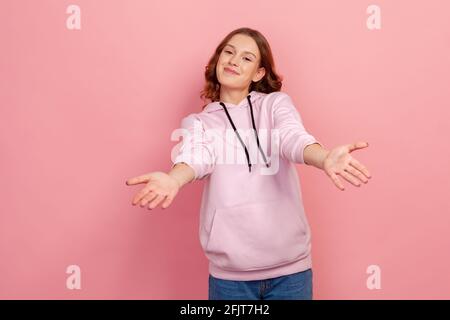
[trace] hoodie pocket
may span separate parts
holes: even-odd
[[[273,201],[262,203],[257,203],[215,210],[209,240],[206,246],[205,253],[211,262],[217,266],[229,270],[249,271],[268,268],[289,263],[309,254],[309,235],[307,222],[300,215],[301,208],[287,201]]]

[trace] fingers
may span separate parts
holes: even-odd
[[[365,183],[369,182],[368,181],[368,179],[362,173],[362,172],[357,170],[353,167],[349,165],[345,169],[345,171],[349,172],[351,174],[356,177],[361,181]]]
[[[155,192],[151,191],[150,190],[140,201],[140,206],[142,207],[146,206],[148,202],[152,201],[157,195]]]
[[[168,195],[163,202],[161,206],[164,209],[170,206],[173,200],[173,196]]]
[[[340,175],[346,179],[348,181],[354,185],[360,187],[361,184],[359,182],[354,176],[345,171],[343,171],[339,172],[339,176]]]
[[[153,187],[150,183],[150,185],[148,185],[138,192],[134,198],[133,199],[132,204],[135,205],[140,201],[151,191],[153,191]]]
[[[366,142],[357,142],[353,144],[350,144],[349,147],[349,151],[351,152],[355,150],[365,148],[369,146],[370,145]]]
[[[126,181],[126,185],[133,185],[143,183],[147,183],[151,178],[151,174],[145,174],[143,175],[131,178]]]
[[[350,166],[347,166],[344,170],[337,172],[327,171],[327,173],[334,183],[341,191],[346,190],[338,177],[339,174],[341,176],[349,182],[356,186],[360,187],[361,185],[360,180],[359,182],[358,178],[363,182],[367,184],[368,180],[361,172]]]
[[[156,191],[150,191],[144,196],[143,196],[139,202],[141,207],[145,207],[148,203],[148,209],[153,209],[157,207],[161,201],[165,201],[161,205],[163,209],[167,208],[172,202],[174,196],[158,194]]]
[[[328,173],[329,172],[326,172],[330,175],[329,176],[337,187],[341,190],[344,191],[345,189],[343,185],[336,174],[333,172]]]
[[[364,174],[367,178],[371,178],[371,175],[367,168],[357,161],[358,160],[353,159],[350,161],[350,165],[351,165],[357,169]]]
[[[148,208],[151,209],[152,209],[156,208],[161,201],[164,200],[165,196],[163,195],[157,195],[149,204]]]

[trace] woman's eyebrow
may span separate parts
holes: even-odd
[[[244,53],[248,53],[253,55],[253,57],[254,55],[256,59],[257,58],[255,54],[249,51],[244,51]],[[234,46],[230,44],[226,44],[227,46],[231,46],[232,48],[236,49],[235,46]]]

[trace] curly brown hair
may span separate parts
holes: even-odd
[[[265,74],[263,78],[257,82],[252,82],[249,88],[249,92],[254,91],[269,93],[281,90],[282,84],[282,77],[276,73],[274,61],[270,46],[267,40],[259,31],[249,28],[243,27],[230,32],[220,43],[205,68],[205,84],[200,96],[205,103],[202,108],[203,110],[209,102],[220,101],[220,84],[218,81],[216,73],[216,66],[220,55],[224,47],[233,36],[237,34],[243,34],[252,37],[255,41],[260,52],[261,57],[259,65],[259,68],[264,67],[265,69]]]

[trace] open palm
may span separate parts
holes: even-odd
[[[372,178],[366,167],[350,155],[351,152],[368,147],[368,143],[364,142],[356,142],[358,143],[349,144],[336,147],[331,150],[324,161],[324,170],[336,186],[342,190],[346,190],[337,175],[339,175],[354,185],[360,187],[362,182],[367,183],[369,178]]]
[[[156,208],[162,201],[161,207],[164,209],[171,205],[172,202],[179,190],[180,186],[176,180],[165,172],[158,171],[127,179],[126,184],[128,185],[145,184],[145,187],[138,192],[133,199],[132,204],[135,205],[139,203],[141,207],[148,206],[149,210]]]

